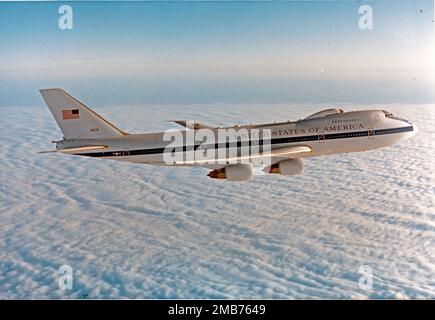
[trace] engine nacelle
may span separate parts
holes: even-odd
[[[210,178],[217,179],[226,179],[229,181],[240,181],[249,180],[252,176],[252,166],[249,164],[232,164],[234,165],[229,165],[223,168],[211,171],[208,175]]]
[[[287,176],[288,175],[297,175],[303,173],[304,169],[304,162],[302,158],[296,158],[292,159],[284,160],[283,161],[276,163],[272,165],[266,170],[265,171],[269,173],[275,173]]]

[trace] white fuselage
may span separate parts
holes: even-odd
[[[313,151],[300,157],[307,157],[341,153],[357,152],[385,147],[397,143],[413,136],[416,131],[416,127],[408,121],[394,116],[386,111],[378,110],[363,110],[337,113],[306,118],[298,121],[233,127],[237,129],[243,128],[248,130],[257,129],[263,130],[267,129],[270,133],[270,141],[272,150],[290,146],[308,146]],[[57,149],[80,147],[88,145],[104,145],[108,147],[102,151],[98,150],[74,153],[85,156],[98,157],[140,163],[167,165],[171,163],[165,163],[163,157],[163,151],[169,142],[163,139],[165,133],[131,134],[112,139],[72,140],[64,140],[57,142]],[[178,152],[184,152],[182,146]]]

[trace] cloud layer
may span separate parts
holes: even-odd
[[[0,133],[2,137],[0,203],[0,298],[81,298],[85,293],[91,298],[369,298],[435,297],[435,215],[435,180],[433,156],[435,133],[434,105],[390,105],[381,107],[416,122],[420,130],[414,138],[396,146],[370,152],[308,159],[304,175],[295,177],[257,176],[250,183],[229,183],[207,179],[205,169],[156,167],[54,154],[36,154],[39,150],[51,148],[49,141],[61,137],[54,121],[42,104],[28,107],[2,107]],[[95,108],[122,128],[134,132],[161,130],[172,126],[162,121],[174,118],[192,119],[217,125],[301,118],[326,106],[320,105],[217,105],[191,106],[117,106]],[[71,265],[74,273],[73,290],[58,289],[58,268],[65,264]],[[357,284],[362,275],[357,271],[364,265],[373,269],[373,290],[363,290]],[[363,106],[351,105],[343,109],[357,109]]]

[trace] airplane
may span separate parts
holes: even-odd
[[[414,124],[385,110],[376,110],[344,111],[338,108],[333,108],[320,111],[299,120],[252,125],[237,125],[229,127],[217,127],[187,120],[175,120],[174,122],[184,127],[179,133],[182,139],[177,142],[173,138],[167,139],[168,132],[131,134],[118,128],[62,89],[39,89],[44,100],[55,119],[63,134],[63,140],[53,141],[56,145],[56,150],[42,152],[52,152],[154,165],[181,166],[197,166],[209,169],[208,177],[215,179],[224,179],[228,181],[243,181],[251,179],[253,175],[253,165],[264,165],[263,172],[267,174],[278,174],[286,176],[301,174],[304,170],[304,158],[334,154],[365,151],[390,146],[412,137],[418,130]],[[244,140],[231,141],[227,140],[188,139],[189,134],[205,133],[215,135],[222,131],[245,132]],[[195,155],[209,153],[212,157],[186,157],[190,151]],[[247,153],[241,153],[242,145],[251,148]]]

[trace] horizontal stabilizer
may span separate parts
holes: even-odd
[[[37,152],[40,153],[51,153],[55,152],[66,153],[76,153],[84,151],[91,151],[96,150],[107,149],[108,147],[109,146],[101,145],[99,146],[86,146],[73,148],[69,148],[54,150]]]
[[[212,129],[216,129],[216,127],[208,125],[198,122],[187,120],[176,120],[172,121],[186,128],[191,129],[205,129],[203,128]]]

